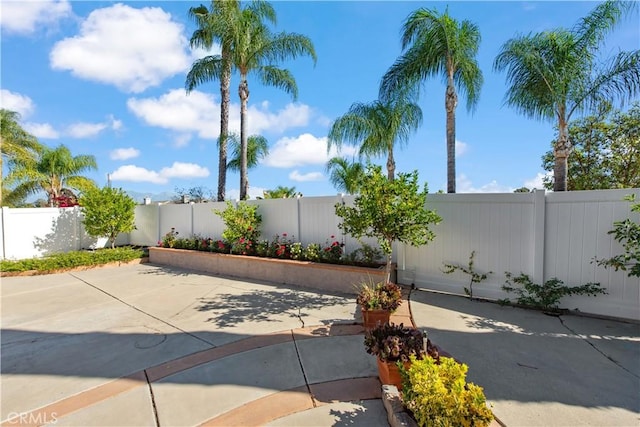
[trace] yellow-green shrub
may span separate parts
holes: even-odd
[[[441,357],[438,365],[430,356],[418,361],[412,356],[412,364],[408,370],[401,369],[403,380],[403,400],[406,407],[411,410],[420,426],[488,426],[493,418],[493,414],[487,406],[482,387],[466,382],[467,365],[458,363],[451,358]]]

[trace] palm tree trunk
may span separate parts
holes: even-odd
[[[223,66],[220,83],[221,103],[220,130],[219,158],[218,179],[218,188],[217,201],[225,201],[226,176],[227,168],[227,141],[229,116],[230,94],[231,66],[231,61],[226,61]],[[228,53],[224,52],[221,54],[224,60],[228,57]]]
[[[249,96],[248,84],[246,79],[246,75],[241,75],[241,82],[239,86],[239,95],[241,102],[241,151],[240,174],[240,200],[246,200],[248,191],[247,172],[247,142],[248,136],[246,130],[246,117],[247,103]]]
[[[457,104],[457,96],[453,82],[453,78],[451,75],[448,80],[445,98],[446,118],[446,134],[447,156],[447,193],[456,193],[456,176],[455,153],[455,111]]]
[[[570,151],[570,144],[568,132],[568,125],[566,121],[561,118],[558,123],[559,134],[558,139],[554,147],[554,156],[555,160],[554,167],[554,184],[553,191],[567,191],[568,160],[568,156]]]
[[[391,145],[388,151],[387,166],[388,175],[388,179],[389,181],[393,181],[394,180],[395,170],[395,163],[392,145]]]

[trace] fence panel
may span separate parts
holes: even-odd
[[[296,241],[300,241],[299,214],[298,206],[301,199],[295,198],[288,198],[284,199],[267,199],[248,202],[252,204],[258,205],[258,213],[262,216],[261,237],[264,239],[272,240],[275,235],[283,236],[284,232],[287,234],[287,238]]]
[[[305,245],[312,243],[318,243],[322,244],[332,236],[342,236],[338,227],[339,219],[335,214],[335,204],[342,201],[342,196],[308,197],[299,198],[300,220],[300,241]]]
[[[214,212],[216,210],[224,211],[227,207],[225,202],[214,202],[210,203],[200,203],[191,205],[193,214],[193,233],[198,236],[217,239],[221,238],[222,233],[225,227],[221,217]]]
[[[134,245],[147,246],[155,246],[160,238],[159,233],[159,205],[137,205],[135,208],[135,221],[136,229],[130,233],[130,243]]]
[[[193,209],[191,204],[169,204],[159,206],[159,219],[160,229],[159,227],[160,238],[173,229],[178,232],[178,237],[190,237],[193,233]]]
[[[534,240],[535,226],[534,193],[522,193],[520,194],[432,194],[427,197],[427,208],[435,210],[442,218],[442,222],[431,228],[437,237],[427,245],[417,248],[406,245],[400,245],[398,261],[398,279],[400,283],[413,284],[419,287],[454,293],[463,293],[463,286],[468,285],[468,277],[458,272],[447,276],[442,271],[444,263],[467,265],[471,251],[475,251],[475,270],[482,272],[494,271],[484,283],[474,286],[474,295],[491,298],[500,298],[504,296],[501,286],[504,282],[504,271],[533,273],[534,267]]]
[[[622,189],[616,190],[584,191],[548,194],[546,198],[545,263],[545,279],[556,277],[564,281],[568,285],[578,285],[590,282],[597,282],[607,289],[608,294],[596,297],[571,297],[564,300],[562,305],[572,309],[576,308],[589,313],[640,319],[640,279],[627,277],[625,272],[606,269],[597,265],[593,259],[605,259],[623,253],[623,247],[607,232],[613,228],[613,222],[632,217],[629,202],[622,200],[626,194],[634,194],[640,198],[640,189]]]

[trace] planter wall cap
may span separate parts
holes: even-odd
[[[417,423],[409,415],[404,409],[397,387],[393,385],[382,385],[382,396],[383,404],[387,412],[389,425],[392,427],[417,427]]]

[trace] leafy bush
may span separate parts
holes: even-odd
[[[82,221],[88,234],[93,237],[107,237],[114,249],[116,237],[121,233],[127,233],[135,229],[135,201],[121,189],[108,187],[100,188],[94,188],[90,189],[79,199],[84,213],[84,217]]]
[[[597,260],[598,265],[606,267],[612,267],[616,270],[628,271],[628,277],[640,277],[640,223],[632,221],[628,218],[622,221],[618,221],[614,222],[614,229],[608,232],[608,234],[613,234],[616,241],[622,244],[625,252],[609,259]],[[624,198],[631,202],[631,211],[640,213],[640,202],[635,203],[635,194],[631,194]]]
[[[458,363],[454,359],[447,357],[441,357],[439,364],[429,356],[421,360],[411,357],[411,366],[407,369],[401,366],[400,371],[403,378],[403,401],[405,405],[413,414],[419,426],[444,426],[448,427],[467,426],[488,426],[493,419],[493,415],[487,404],[482,388],[472,383],[466,383],[467,365]]]
[[[588,283],[583,285],[570,287],[563,284],[564,282],[556,278],[549,279],[542,285],[533,283],[529,276],[523,273],[515,277],[510,272],[504,272],[507,278],[506,284],[502,286],[502,289],[508,292],[515,292],[518,296],[517,303],[523,305],[548,311],[558,311],[558,305],[561,298],[566,296],[577,295],[584,295],[595,296],[608,293],[601,287],[599,283]],[[511,285],[517,285],[520,287],[515,287]]]
[[[13,261],[14,260],[0,260],[0,271],[5,272],[19,272],[35,270],[41,272],[48,272],[56,270],[86,266],[92,266],[105,264],[118,261],[125,262],[141,258],[146,255],[144,250],[130,247],[121,247],[117,248],[103,249],[93,251],[76,251],[65,253],[51,255],[43,258],[37,258]]]
[[[332,235],[329,240],[326,241],[321,253],[320,254],[320,261],[334,264],[339,263],[342,257],[343,253],[344,244],[336,240],[334,235]]]
[[[172,227],[170,231],[165,234],[162,239],[160,243],[159,241],[159,246],[169,248],[174,248],[176,243],[177,237],[179,233],[179,232],[176,231],[174,227]]]
[[[253,246],[253,243],[257,241],[260,236],[260,226],[263,218],[257,212],[258,206],[248,204],[242,201],[235,206],[230,202],[226,201],[227,207],[224,211],[214,210],[214,212],[221,217],[226,227],[222,234],[222,238],[231,245],[231,249],[232,253],[239,253],[251,251],[251,248],[247,249],[247,245]]]

